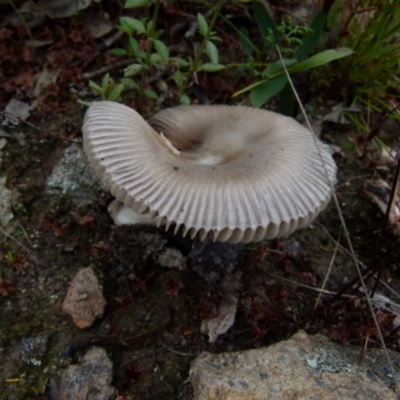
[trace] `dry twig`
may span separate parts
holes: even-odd
[[[12,235],[8,234],[0,225],[0,232],[8,238],[10,239],[19,245],[22,249],[26,251],[27,253],[32,259],[34,261],[38,264],[44,266],[46,266],[34,256],[33,252],[26,247],[15,238]]]

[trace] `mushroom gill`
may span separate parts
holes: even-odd
[[[289,234],[296,230],[309,224],[327,205],[332,195],[330,182],[336,182],[336,166],[326,146],[317,140],[319,152],[310,131],[291,118],[264,110],[238,106],[181,106],[164,110],[156,114],[147,122],[135,111],[118,103],[104,101],[93,103],[87,112],[83,128],[84,147],[91,165],[110,188],[112,194],[127,207],[141,214],[145,214],[158,225],[165,224],[167,229],[175,224],[175,233],[182,226],[184,235],[197,236],[202,240],[207,236],[217,241],[242,242],[259,241]]]

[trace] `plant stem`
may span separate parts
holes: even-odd
[[[358,0],[352,11],[346,21],[343,28],[339,34],[335,44],[335,47],[337,47],[339,43],[339,42],[345,33],[347,33],[349,24],[357,12],[361,4],[362,0]]]
[[[12,0],[8,0],[8,2],[14,10],[20,20],[22,24],[25,28],[30,38],[33,39],[33,37],[30,29],[25,19],[21,13]]]
[[[153,47],[154,40],[154,36],[156,29],[156,24],[158,17],[160,6],[162,0],[155,0],[155,7],[152,18],[151,25],[150,29],[148,33],[148,41],[146,54],[144,62],[145,68],[143,68],[143,72],[142,77],[139,88],[139,109],[142,114],[144,110],[144,92],[146,84],[148,74],[150,69],[151,61],[151,55]]]
[[[245,35],[227,18],[224,15],[220,14],[219,13],[219,17],[239,35],[242,39],[246,41],[249,46],[253,49],[253,51],[259,54],[261,52]]]
[[[209,24],[207,33],[204,37],[196,56],[192,64],[191,72],[194,73],[200,70],[201,60],[202,55],[206,46],[207,42],[215,24],[218,17],[220,11],[225,1],[226,0],[219,0],[214,10],[213,15]],[[204,4],[208,5],[207,3]]]
[[[226,69],[235,68],[241,68],[248,67],[248,63],[232,63],[228,64],[224,64],[224,65]],[[256,63],[252,64],[254,67],[265,68],[269,65],[269,63],[261,62],[260,63]]]

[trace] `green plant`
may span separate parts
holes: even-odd
[[[233,94],[237,96],[250,91],[252,105],[259,108],[270,98],[280,93],[280,112],[289,115],[293,112],[293,96],[289,86],[287,77],[284,72],[283,63],[290,74],[307,71],[319,67],[332,61],[348,56],[354,52],[350,48],[345,48],[325,50],[310,57],[306,58],[316,47],[320,41],[323,29],[325,17],[323,12],[318,13],[308,27],[294,25],[289,17],[279,25],[275,23],[262,2],[253,0],[253,12],[262,40],[258,45],[252,42],[247,31],[243,29],[239,31],[240,39],[244,50],[248,57],[248,61],[244,66],[258,81]],[[276,46],[280,47],[283,54],[288,57],[281,62],[275,50]],[[276,61],[268,61],[274,57]]]
[[[149,85],[149,76],[152,71],[159,70],[165,66],[169,68],[170,75],[168,80],[174,82],[177,88],[180,104],[190,104],[190,99],[186,94],[188,86],[197,78],[196,74],[201,71],[215,72],[225,68],[219,62],[219,53],[215,43],[221,40],[213,30],[219,12],[225,0],[219,0],[214,10],[209,24],[201,13],[197,15],[199,30],[202,40],[199,49],[193,58],[190,57],[186,60],[178,56],[171,56],[168,48],[162,40],[163,31],[156,29],[161,0],[127,0],[125,8],[136,8],[146,6],[149,12],[149,5],[153,6],[152,15],[139,19],[123,16],[119,20],[118,29],[125,33],[128,40],[126,48],[115,48],[110,51],[115,55],[128,58],[131,62],[124,71],[124,76],[117,85],[107,73],[100,85],[90,80],[90,87],[104,99],[117,100],[120,96],[124,89],[134,90],[137,94],[140,111],[144,110],[144,98],[156,100],[158,96],[155,89]],[[138,37],[145,40],[146,48],[141,47]],[[203,53],[207,55],[209,62],[203,62]]]
[[[96,84],[94,81],[89,81],[90,88],[100,95],[103,100],[108,100],[113,101],[118,99],[122,92],[124,88],[124,83],[115,84],[114,80],[110,76],[108,72],[102,79],[101,85]]]
[[[15,257],[13,253],[9,250],[9,252],[8,250],[4,256],[5,260],[9,263],[12,263],[15,259]]]
[[[24,204],[20,202],[19,202],[15,204],[13,208],[17,213],[22,215],[26,215],[28,212]]]
[[[366,113],[385,114],[400,121],[400,116],[394,109],[398,106],[400,70],[400,2],[392,0],[358,0],[353,7],[347,2],[343,0],[336,0],[332,6],[327,16],[327,25],[331,32],[331,40],[339,46],[347,46],[352,48],[355,53],[352,57],[340,61],[339,68],[329,70],[327,75],[344,87],[348,104],[357,104],[364,107]],[[367,119],[366,123],[362,122],[363,114],[354,115],[353,121],[360,132],[371,130]]]
[[[179,103],[190,104],[190,99],[187,93],[188,88],[193,82],[197,82],[197,73],[202,72],[216,72],[228,68],[242,68],[256,78],[256,82],[235,93],[234,96],[249,92],[253,106],[260,107],[270,98],[280,93],[281,112],[288,115],[292,114],[293,104],[293,96],[287,82],[282,63],[277,57],[276,48],[278,44],[287,58],[283,61],[290,74],[307,71],[351,54],[351,50],[347,48],[327,50],[307,58],[320,41],[325,19],[323,13],[317,14],[309,26],[294,25],[290,17],[277,26],[261,1],[252,1],[253,12],[260,32],[261,41],[252,41],[246,29],[239,30],[220,12],[225,0],[218,0],[214,6],[205,0],[200,1],[213,12],[208,23],[201,13],[197,14],[198,32],[202,38],[198,51],[192,56],[171,55],[169,49],[162,39],[163,31],[156,29],[161,4],[161,0],[128,0],[125,6],[137,8],[145,6],[149,16],[140,19],[124,16],[120,18],[117,28],[127,36],[126,46],[112,49],[114,55],[126,58],[130,61],[124,72],[124,76],[117,85],[107,74],[100,85],[90,81],[90,87],[105,99],[116,100],[126,88],[137,93],[139,109],[143,113],[146,98],[157,100],[157,89],[152,86],[150,77],[155,71],[163,69],[163,73],[169,74],[167,81],[172,82],[176,85]],[[218,17],[222,19],[238,33],[244,50],[247,56],[247,62],[238,64],[222,64],[219,60],[218,44],[221,40],[213,30]],[[209,58],[205,62],[204,54]]]

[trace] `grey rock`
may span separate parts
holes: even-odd
[[[102,190],[107,191],[107,188],[102,183],[100,179],[96,177],[95,173],[90,167],[87,161],[82,147],[77,144],[73,144],[65,149],[64,155],[55,166],[51,174],[47,180],[47,191],[51,194],[59,194],[63,195],[68,194],[70,195],[75,204],[79,205],[91,203],[95,199],[94,195],[94,191]]]
[[[12,211],[12,192],[8,189],[7,189],[5,185],[6,183],[6,179],[7,178],[4,177],[0,178],[0,224],[5,224],[10,221],[14,218],[14,215]]]
[[[93,0],[42,0],[38,2],[26,2],[21,9],[21,11],[28,12],[38,16],[46,15],[52,18],[62,18],[71,16],[77,14],[79,11],[88,7]]]
[[[33,106],[25,102],[12,98],[6,106],[4,110],[5,114],[11,114],[13,118],[18,119],[18,118],[24,121],[27,119],[33,107]],[[2,122],[2,125],[8,125],[6,120]]]
[[[289,339],[264,348],[231,353],[213,354],[204,351],[193,361],[190,372],[190,376],[193,387],[195,400],[265,400],[269,399],[280,400],[288,399],[321,400],[363,400],[367,399],[386,400],[396,400],[396,395],[390,388],[390,373],[385,364],[385,358],[381,350],[369,349],[363,364],[359,364],[360,347],[343,346],[333,343],[321,335],[311,336],[301,330]],[[396,366],[400,359],[398,354],[390,352]]]
[[[7,139],[3,138],[0,138],[0,150],[3,150],[7,144],[8,142],[7,143]]]
[[[162,238],[162,237],[159,233],[139,232],[137,238],[139,245],[143,247],[142,251],[142,255],[144,259],[159,253],[163,250],[164,247],[168,240]]]
[[[93,347],[87,351],[82,359],[80,365],[71,365],[66,369],[62,371],[58,379],[53,379],[50,386],[51,396],[51,400],[110,400],[115,398],[117,393],[115,388],[111,386],[113,371],[112,363],[108,357],[106,351],[99,347]]]
[[[28,337],[26,336],[22,337],[20,344],[20,356],[23,362],[29,365],[34,366],[40,366],[42,362],[41,358],[45,355],[47,349],[47,345],[49,337],[49,335],[42,335],[40,336]]]
[[[243,249],[245,248],[245,244],[240,243],[236,244],[223,242],[213,242],[211,239],[207,238],[205,240],[194,244],[193,247],[188,256],[194,271],[198,273],[202,277],[211,283],[216,283],[229,265],[235,262]]]
[[[160,265],[164,267],[175,268],[182,270],[186,269],[187,264],[187,260],[178,249],[172,248],[164,248],[160,254],[159,253],[158,261]]]

